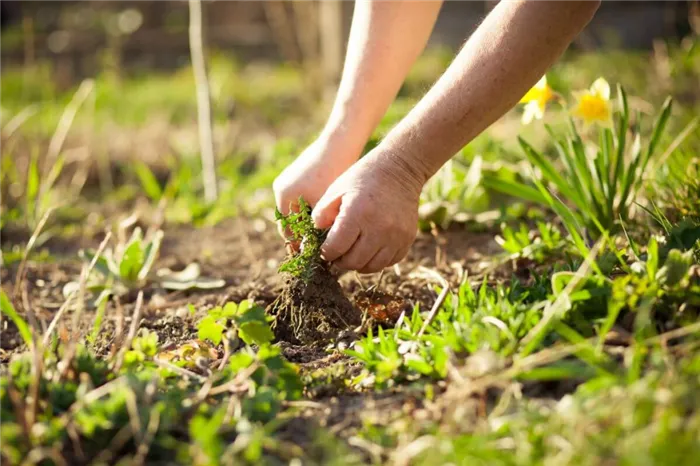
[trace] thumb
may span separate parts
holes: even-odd
[[[319,201],[314,208],[312,212],[312,218],[317,229],[327,229],[331,227],[339,213],[342,200],[342,195],[335,193],[329,193],[327,192]]]

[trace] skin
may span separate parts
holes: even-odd
[[[333,108],[321,135],[275,180],[273,187],[278,208],[284,213],[294,208],[300,195],[313,206],[313,217],[317,228],[331,228],[322,249],[323,257],[343,269],[372,273],[394,264],[405,257],[417,233],[419,195],[423,185],[454,154],[514,106],[560,56],[589,21],[599,6],[599,1],[501,1],[469,39],[446,71],[423,98],[377,147],[359,160],[362,149],[396,94],[411,66],[425,46],[442,2],[382,1],[364,0],[356,3],[344,71]]]

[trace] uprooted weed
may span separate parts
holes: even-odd
[[[300,198],[298,212],[285,216],[278,212],[276,216],[282,227],[290,232],[292,236],[290,240],[299,244],[299,251],[291,256],[280,266],[279,271],[286,274],[283,290],[277,300],[269,307],[268,312],[275,316],[274,329],[277,339],[296,343],[313,344],[324,343],[338,337],[340,332],[351,329],[361,323],[361,316],[346,297],[337,281],[330,271],[329,265],[321,257],[321,248],[327,232],[316,228],[311,217],[311,208]]]

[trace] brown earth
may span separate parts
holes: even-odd
[[[160,256],[156,266],[180,269],[195,261],[201,265],[203,275],[225,279],[226,287],[220,290],[168,292],[149,285],[144,291],[144,305],[140,327],[155,331],[164,350],[176,348],[197,338],[196,323],[210,307],[249,298],[266,308],[281,298],[286,311],[313,301],[321,309],[336,309],[346,321],[338,325],[332,316],[305,318],[303,311],[276,331],[284,356],[300,367],[301,375],[312,381],[305,394],[315,405],[304,409],[284,430],[289,437],[304,444],[310,441],[316,429],[321,428],[347,439],[362,426],[365,416],[391,412],[409,414],[424,407],[414,389],[398,387],[381,394],[350,391],[344,381],[360,374],[361,366],[336,349],[325,349],[317,344],[302,344],[314,340],[343,340],[333,348],[347,346],[356,334],[340,331],[358,326],[368,314],[374,324],[392,325],[402,311],[410,310],[417,303],[423,311],[429,310],[437,296],[435,290],[442,278],[455,287],[465,276],[477,281],[483,268],[482,259],[499,251],[491,233],[474,233],[463,227],[455,227],[435,235],[420,232],[409,255],[396,266],[377,274],[361,275],[352,272],[342,274],[337,283],[327,270],[317,276],[315,289],[335,290],[335,294],[317,294],[311,298],[302,284],[285,283],[286,278],[277,273],[277,268],[284,257],[284,250],[273,223],[265,220],[238,218],[221,223],[217,226],[197,229],[187,226],[167,226]],[[68,281],[75,280],[80,273],[79,248],[89,246],[96,247],[102,238],[98,235],[94,238],[67,240],[51,240],[42,246],[58,256],[50,261],[29,261],[17,296],[13,301],[22,313],[30,308],[43,332],[63,302],[62,288]],[[96,342],[97,350],[103,354],[113,351],[113,344],[128,328],[136,299],[136,295],[128,295],[108,305],[102,329]],[[0,363],[4,365],[15,352],[23,351],[15,326],[6,320],[2,324]],[[17,280],[18,262],[1,269],[2,286],[11,297]],[[80,329],[85,335],[91,331],[95,312],[88,307],[80,322]],[[26,235],[12,234],[3,237],[3,250],[11,250],[13,245],[26,242]],[[59,337],[70,338],[70,317],[64,315],[58,327]],[[187,310],[190,303],[198,310],[194,315]],[[361,452],[367,460],[372,453]]]

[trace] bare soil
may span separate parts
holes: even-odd
[[[156,267],[182,268],[192,262],[199,262],[203,275],[225,279],[226,287],[220,290],[167,292],[154,286],[146,288],[141,326],[156,332],[165,350],[197,339],[196,323],[211,307],[231,301],[250,299],[265,307],[278,303],[277,312],[297,313],[279,316],[276,333],[285,357],[299,366],[303,377],[328,373],[306,389],[306,396],[316,404],[304,410],[285,429],[286,435],[303,444],[312,438],[314,429],[326,429],[334,435],[348,439],[362,424],[366,416],[390,416],[391,412],[409,414],[423,408],[423,402],[409,386],[380,393],[348,391],[344,381],[359,374],[361,367],[338,350],[327,350],[322,346],[330,341],[344,340],[346,346],[355,337],[352,329],[368,319],[374,325],[393,325],[400,314],[418,304],[426,312],[438,297],[434,289],[442,278],[454,286],[466,276],[477,281],[483,268],[482,258],[499,251],[491,233],[474,233],[463,227],[455,227],[436,235],[420,233],[408,257],[396,266],[377,274],[367,275],[344,273],[338,279],[327,269],[320,270],[308,286],[276,272],[285,252],[273,223],[259,219],[238,218],[207,228],[169,226],[165,228],[165,237]],[[67,238],[47,242],[44,247],[57,257],[45,262],[29,261],[19,289],[21,312],[32,311],[40,327],[45,329],[64,300],[61,290],[66,283],[77,278],[81,267],[77,251],[82,247],[97,247],[102,237],[97,235],[90,238]],[[128,329],[136,298],[130,295],[109,304],[96,346],[98,351],[106,355],[118,335]],[[22,351],[21,340],[13,324],[5,320],[2,324],[0,364],[5,364],[15,352]],[[13,293],[20,264],[14,263],[0,270],[1,285],[7,293]],[[3,237],[3,250],[10,250],[14,244],[26,244],[26,235],[14,233]],[[84,334],[91,331],[95,310],[87,308],[81,319],[80,329]],[[70,318],[63,316],[57,331],[62,338],[71,338]],[[190,303],[198,310],[193,316],[186,308]]]

